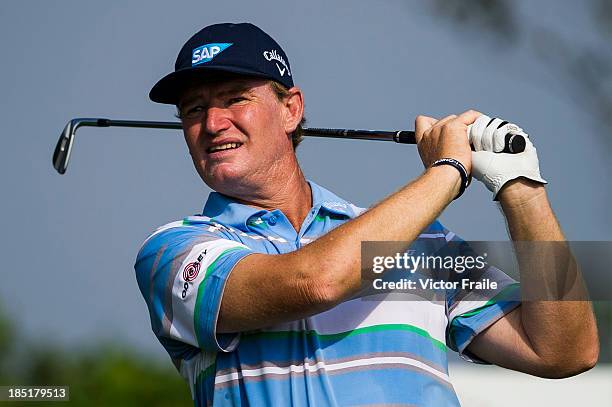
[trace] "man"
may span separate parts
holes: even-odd
[[[189,385],[196,405],[353,405],[358,404],[459,405],[447,373],[447,345],[469,360],[494,364],[544,377],[566,377],[591,368],[598,358],[598,342],[590,302],[519,302],[497,298],[487,302],[365,300],[361,298],[361,241],[403,241],[443,246],[458,239],[435,219],[467,187],[470,172],[483,181],[500,201],[513,240],[564,240],[548,202],[539,171],[536,152],[528,139],[526,152],[514,155],[500,154],[500,130],[521,129],[471,110],[439,120],[425,116],[416,117],[416,137],[425,172],[366,212],[305,178],[294,155],[304,111],[303,93],[294,83],[287,55],[273,39],[252,24],[217,24],[197,32],[181,49],[173,72],[158,82],[149,94],[153,101],[177,105],[193,164],[202,179],[212,190],[202,214],[163,226],[146,239],[136,261],[137,282],[150,310],[152,329]],[[495,294],[514,286],[493,266],[486,272],[501,282]],[[471,151],[466,135],[470,124],[475,153]]]

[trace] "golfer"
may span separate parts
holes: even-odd
[[[504,131],[522,132],[519,127],[471,110],[439,120],[425,115],[416,117],[416,136],[425,171],[372,208],[363,210],[304,177],[295,154],[304,118],[304,94],[295,84],[288,57],[277,42],[253,24],[215,24],[198,31],[180,50],[174,72],[161,79],[149,93],[152,101],[176,105],[195,170],[212,190],[201,214],[162,226],[145,240],[135,264],[139,287],[148,307],[153,331],[190,387],[196,405],[313,406],[392,405],[452,406],[460,405],[448,376],[447,348],[454,350],[467,360],[497,365],[543,377],[566,377],[587,370],[597,362],[598,344],[594,318],[589,301],[537,301],[521,303],[515,300],[457,301],[457,296],[441,301],[390,301],[361,298],[361,241],[402,241],[442,246],[460,239],[436,220],[445,208],[466,190],[472,175],[487,186],[501,205],[513,240],[563,241],[563,236],[547,199],[535,149],[529,140],[523,154],[500,154]],[[514,282],[492,266],[485,273],[499,284],[492,294],[515,288]]]

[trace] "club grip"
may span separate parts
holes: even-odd
[[[521,135],[517,135],[509,133],[505,137],[505,146],[502,152],[507,153],[514,154],[523,152],[525,150],[526,144],[525,138]]]

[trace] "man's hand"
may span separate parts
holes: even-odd
[[[475,150],[472,154],[472,171],[475,178],[484,183],[487,188],[492,191],[494,200],[499,200],[500,191],[507,183],[522,177],[540,184],[548,183],[541,177],[539,169],[539,162],[536,149],[525,132],[519,127],[509,122],[500,126],[504,121],[498,118],[493,119],[483,114],[470,126],[469,139]],[[517,154],[504,154],[500,153],[504,148],[504,140],[507,133],[522,135],[525,139],[526,143],[524,152]]]
[[[457,116],[452,114],[440,120],[430,117],[421,115],[416,117],[415,124],[415,135],[418,146],[418,150],[425,168],[429,168],[434,161],[443,158],[452,158],[461,162],[469,174],[472,169],[472,153],[469,146],[467,134],[468,126],[474,122],[482,113],[473,110],[469,110]]]

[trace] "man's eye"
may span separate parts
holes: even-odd
[[[247,99],[243,98],[245,97],[232,97],[234,98],[230,98],[227,103],[230,105],[241,102]]]
[[[203,111],[203,106],[195,106],[185,110],[185,111],[181,113],[181,116],[189,118],[193,118],[199,116]]]

